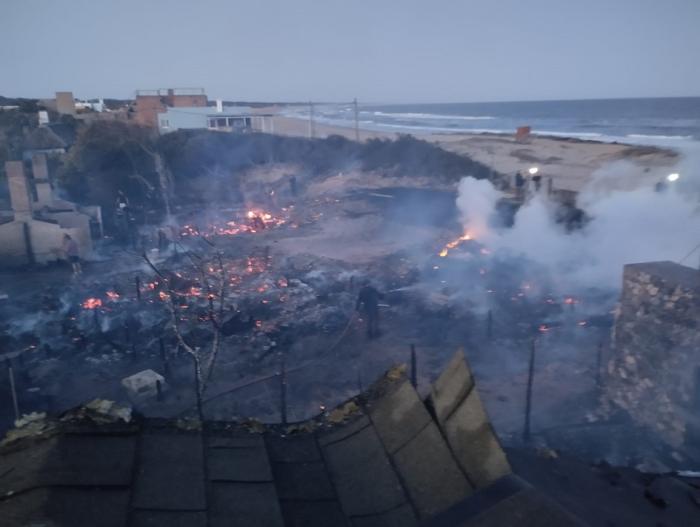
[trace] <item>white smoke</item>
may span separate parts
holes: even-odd
[[[536,196],[519,209],[515,217],[513,227],[501,229],[489,227],[489,218],[494,215],[496,204],[501,194],[488,182],[466,178],[460,183],[457,203],[463,216],[465,230],[475,229],[476,237],[498,254],[521,256],[549,268],[553,279],[568,290],[572,288],[620,288],[623,265],[630,263],[666,260],[679,261],[700,242],[700,210],[692,179],[678,185],[671,185],[662,193],[649,186],[630,190],[610,190],[611,186],[601,184],[602,180],[614,178],[619,188],[627,188],[641,169],[629,163],[616,162],[595,173],[590,185],[580,193],[578,203],[591,219],[582,229],[567,232],[565,227],[555,221],[556,205],[547,199],[545,191]],[[682,263],[695,267],[700,256],[696,254]],[[691,169],[687,159],[683,164],[687,175]]]
[[[461,215],[461,219],[466,231],[474,237],[484,237],[489,231],[489,219],[493,212],[497,201],[501,198],[501,193],[487,180],[480,180],[470,177],[461,179],[458,189],[457,205]]]

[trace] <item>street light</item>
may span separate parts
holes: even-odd
[[[680,176],[679,173],[671,173],[665,178],[670,182],[674,182],[678,180]]]
[[[539,170],[538,167],[532,167],[528,169],[529,174],[533,176],[538,173]]]

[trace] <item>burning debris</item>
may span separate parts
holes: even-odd
[[[463,243],[472,240],[470,233],[465,233],[457,239],[447,243],[439,253],[439,256],[444,258],[448,256],[450,250],[454,249],[459,246]]]

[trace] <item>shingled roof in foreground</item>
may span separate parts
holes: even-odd
[[[513,474],[481,404],[463,353],[458,353],[434,385],[427,403],[423,401],[399,369],[391,370],[365,393],[315,420],[290,426],[264,426],[259,423],[193,422],[136,418],[112,417],[86,406],[69,413],[60,420],[41,422],[35,433],[7,442],[0,449],[0,516],[6,526],[192,527],[241,525],[260,526],[353,526],[358,527],[427,525],[474,526],[507,525],[560,526],[581,524]]]

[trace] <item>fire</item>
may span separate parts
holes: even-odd
[[[457,247],[463,243],[472,240],[472,236],[467,232],[458,238],[446,244],[440,252],[438,253],[440,257],[446,257],[449,253],[449,251]]]
[[[224,236],[234,236],[245,233],[255,233],[268,228],[278,227],[287,223],[286,217],[275,216],[271,213],[261,209],[256,208],[252,208],[243,213],[239,214],[237,218],[233,219],[222,224],[216,223],[212,224],[205,228],[201,229],[192,225],[184,225],[180,231],[181,236],[209,236],[213,235]],[[288,213],[288,209],[282,209],[282,213],[286,216]]]
[[[110,301],[115,301],[119,300],[120,296],[117,292],[113,291],[108,291],[107,290],[106,295]]]
[[[98,298],[88,298],[83,302],[82,307],[85,309],[90,309],[88,310],[96,309],[102,306],[102,300]]]

